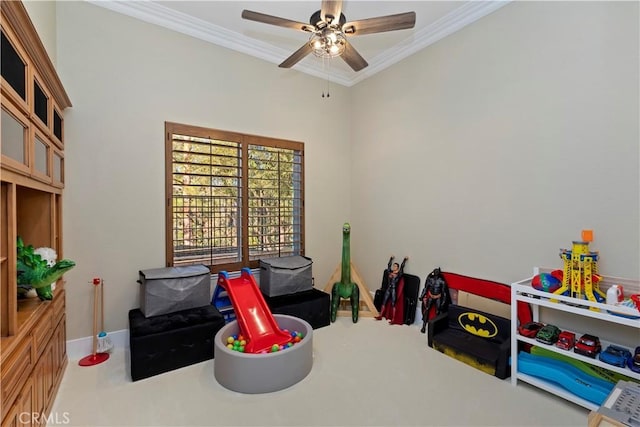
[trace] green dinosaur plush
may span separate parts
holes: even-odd
[[[346,222],[343,226],[343,240],[341,270],[341,280],[333,285],[332,290],[330,318],[331,322],[335,322],[339,305],[341,299],[350,299],[350,303],[352,308],[352,319],[353,323],[357,323],[359,314],[359,295],[360,291],[358,285],[351,280],[350,244],[350,224]]]
[[[38,296],[42,300],[52,300],[53,296],[51,285],[57,281],[64,274],[75,266],[75,262],[65,259],[55,263],[53,266],[49,266],[46,260],[36,253],[33,245],[25,246],[21,237],[17,238],[17,283],[20,289],[24,291],[25,289],[34,288]]]

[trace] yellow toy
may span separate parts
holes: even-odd
[[[563,275],[563,285],[553,293],[563,295],[569,290],[569,296],[580,299],[586,299],[593,302],[603,302],[607,296],[599,289],[599,283],[602,278],[598,274],[598,252],[589,251],[589,244],[593,239],[593,234],[592,230],[582,230],[582,241],[573,241],[572,250],[560,249],[560,257],[564,260]],[[599,311],[596,307],[589,308],[595,311]]]

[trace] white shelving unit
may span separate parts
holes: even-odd
[[[621,327],[635,328],[638,332],[638,346],[640,344],[640,313],[635,308],[623,307],[615,307],[615,312],[629,317],[612,314],[608,311],[614,307],[606,304],[580,300],[536,290],[531,285],[533,277],[511,284],[511,366],[512,370],[511,381],[514,386],[521,380],[591,410],[596,410],[599,406],[577,396],[552,382],[529,375],[518,371],[518,343],[522,342],[532,344],[563,355],[628,376],[634,380],[640,383],[640,373],[634,372],[628,368],[622,368],[607,364],[597,359],[586,357],[571,351],[562,350],[553,345],[545,345],[533,339],[518,335],[517,301],[522,301],[530,304],[533,315],[533,320],[545,323],[540,317],[540,307],[561,311],[577,316],[587,317],[611,324],[612,337],[600,336],[603,351],[609,344],[617,344],[608,340],[615,339],[615,329]],[[599,288],[605,292],[613,284],[622,284],[626,295],[640,293],[640,281],[614,277],[604,276]],[[550,272],[550,269],[534,269],[534,275],[540,272]],[[588,331],[573,331],[576,335],[576,339]],[[561,325],[557,325],[561,330],[567,330]],[[632,354],[635,348],[630,348]]]

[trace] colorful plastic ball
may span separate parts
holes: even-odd
[[[231,344],[227,344],[227,348],[232,349],[233,349],[233,345]]]
[[[531,284],[534,289],[547,292],[552,293],[558,290],[562,286],[562,282],[556,277],[549,273],[541,273],[534,277]]]
[[[279,351],[280,348],[279,347],[277,344],[274,344],[271,349],[271,352],[275,352]]]
[[[233,337],[231,336],[227,338],[227,343],[231,344],[235,341]]]
[[[550,274],[557,279],[562,282],[564,277],[564,273],[563,270],[557,269],[558,270],[553,270]]]
[[[246,340],[241,340],[239,341],[241,346],[246,346]]]

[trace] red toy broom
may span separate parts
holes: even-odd
[[[92,354],[80,359],[79,364],[81,366],[93,366],[101,363],[109,359],[109,353],[103,352],[98,352],[98,321],[99,299],[100,300],[98,286],[101,286],[102,282],[101,278],[94,278],[92,282],[94,286],[94,305],[92,345]]]

